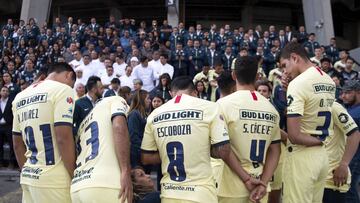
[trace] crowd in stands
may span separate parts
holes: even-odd
[[[11,126],[12,120],[4,116],[3,101],[9,105],[18,92],[26,88],[42,74],[47,64],[58,62],[68,62],[74,69],[77,77],[74,89],[77,101],[74,111],[74,133],[82,120],[93,107],[100,98],[110,96],[119,95],[125,98],[130,106],[128,121],[131,143],[131,163],[134,168],[140,165],[140,147],[147,116],[154,109],[171,99],[169,88],[172,80],[179,76],[188,75],[192,77],[198,93],[198,97],[206,100],[215,101],[219,98],[218,81],[221,74],[231,71],[234,61],[239,56],[251,55],[257,57],[259,62],[259,80],[257,84],[257,89],[269,98],[276,107],[280,114],[284,115],[286,104],[286,94],[280,84],[282,69],[278,64],[281,49],[289,42],[299,42],[305,47],[312,62],[333,78],[338,88],[337,97],[340,98],[341,86],[348,80],[358,80],[358,67],[345,49],[341,49],[337,46],[335,37],[330,39],[329,44],[324,45],[318,44],[315,33],[307,33],[304,26],[294,28],[290,26],[278,27],[272,25],[265,29],[259,25],[253,28],[249,27],[211,24],[210,28],[204,28],[201,24],[187,25],[179,23],[177,27],[170,26],[166,20],[159,22],[153,19],[150,26],[144,21],[138,23],[132,19],[124,19],[117,21],[114,16],[110,16],[107,23],[100,25],[93,17],[88,22],[84,19],[74,19],[70,16],[65,22],[57,17],[52,25],[47,23],[39,24],[32,17],[27,23],[22,20],[16,25],[11,18],[1,27],[0,46],[0,72],[1,99],[0,126]],[[0,130],[0,162],[4,165],[3,146],[4,140],[11,140],[11,131]],[[12,158],[10,164],[16,164]],[[145,172],[149,171],[146,167]]]

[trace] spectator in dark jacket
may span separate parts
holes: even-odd
[[[157,95],[161,95],[161,96],[165,101],[166,102],[172,98],[170,94],[170,89],[171,79],[169,74],[168,73],[164,73],[159,77],[159,81],[160,81],[158,86],[153,89],[150,93],[150,97],[152,98],[156,96]]]
[[[130,138],[131,145],[130,150],[130,160],[132,168],[137,166],[141,166],[141,156],[140,158],[141,153],[140,149],[142,141],[146,123],[146,119],[149,113],[147,113],[151,103],[149,95],[147,91],[143,90],[138,90],[134,95],[131,103],[129,112],[128,117],[128,126]]]
[[[91,76],[88,80],[86,86],[87,94],[75,102],[74,115],[73,113],[74,126],[74,130],[73,132],[75,136],[80,125],[83,120],[93,108],[98,99],[102,97],[103,91],[102,83],[100,78],[96,76]]]

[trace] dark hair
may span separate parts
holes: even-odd
[[[217,79],[217,81],[220,93],[224,94],[225,95],[231,94],[232,89],[236,84],[236,83],[233,79],[230,72],[228,71],[226,71],[221,74],[220,75]]]
[[[93,76],[89,77],[89,78],[86,84],[86,90],[89,91],[95,87],[97,86],[97,82],[102,80],[98,77],[96,76]]]
[[[236,77],[238,82],[242,84],[252,84],[255,82],[258,69],[258,63],[255,57],[249,56],[244,56],[242,57],[237,57],[235,64],[235,71]]]
[[[161,82],[162,79],[166,79],[167,81],[167,83],[166,88],[169,89],[170,89],[171,82],[171,78],[169,74],[167,73],[162,73],[164,74],[160,75],[159,79],[159,83],[158,87],[161,88],[163,88],[163,86]]]
[[[119,91],[118,94],[119,92],[119,96],[123,97],[125,100],[125,95],[128,94],[132,93],[131,92],[131,88],[127,86],[122,86]]]
[[[120,80],[118,78],[114,78],[111,80],[111,84],[120,84]]]
[[[145,102],[146,97],[148,94],[148,92],[144,90],[140,90],[136,91],[132,98],[131,104],[130,106],[129,113],[135,110],[139,111],[139,112],[143,118],[146,118],[147,116],[147,114]]]
[[[291,54],[294,53],[298,55],[303,59],[306,61],[308,61],[310,60],[308,56],[306,51],[302,45],[296,42],[290,42],[285,46],[281,52],[280,57],[284,59],[289,59]]]
[[[64,62],[59,62],[61,63],[56,63],[49,65],[47,72],[47,76],[48,75],[54,72],[57,73],[66,72],[64,71],[68,72],[72,72],[73,73],[72,76],[72,80],[76,81],[76,74],[72,67],[68,64]]]
[[[206,90],[205,85],[203,81],[200,80],[195,82],[195,87],[199,95],[199,93],[200,93],[197,88],[198,84],[201,83],[202,83],[202,84],[204,88],[203,92],[201,93],[207,93]]]
[[[256,90],[257,90],[259,86],[267,86],[270,93],[272,91],[272,87],[269,81],[267,80],[258,80],[258,82],[257,80],[255,84]]]
[[[146,61],[147,60],[149,59],[145,56],[141,56],[140,59],[141,64],[142,63]]]
[[[194,91],[195,89],[195,87],[191,77],[187,76],[179,76],[172,81],[171,85],[171,89],[172,91],[185,90],[189,90]]]
[[[164,53],[161,53],[160,56],[161,58],[161,56],[165,58],[166,59],[168,59],[168,54]]]

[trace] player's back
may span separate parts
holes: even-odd
[[[255,91],[244,90],[240,90],[232,94],[219,100],[218,101],[221,113],[223,116],[228,129],[231,146],[235,154],[240,161],[243,167],[248,173],[254,177],[258,177],[262,174],[264,162],[266,157],[267,150],[271,143],[276,143],[280,142],[279,116],[277,111],[269,101],[259,93]],[[219,195],[232,197],[247,196],[248,192],[244,186],[241,179],[225,164],[223,171],[222,179],[220,184]]]
[[[287,113],[288,117],[301,116],[301,122],[300,127],[301,132],[314,136],[318,136],[322,140],[333,133],[333,122],[331,118],[332,105],[335,100],[335,92],[336,88],[335,84],[329,76],[318,67],[311,67],[290,82],[288,89],[288,104]]]
[[[334,121],[334,134],[327,137],[325,143],[325,148],[328,154],[329,162],[329,166],[328,175],[326,181],[326,188],[328,188],[341,191],[341,192],[345,192],[349,189],[350,185],[351,177],[348,177],[348,182],[340,187],[334,186],[333,175],[334,170],[338,167],[341,161],[344,154],[346,142],[346,138],[358,129],[358,127],[345,108],[335,101],[332,107],[332,118]],[[349,173],[350,175],[350,170]]]
[[[114,137],[112,127],[112,120],[114,116],[122,115],[126,116],[128,109],[126,102],[122,97],[114,96],[105,98],[98,103],[81,123],[78,132],[78,136],[76,140],[78,156],[76,162],[77,167],[74,172],[74,176],[72,181],[71,192],[75,192],[81,189],[91,187],[102,187],[120,189],[120,169],[115,152]]]
[[[164,176],[162,180],[163,183],[178,183],[182,185],[209,184],[213,184],[210,162],[210,148],[211,144],[210,133],[211,124],[217,114],[218,108],[216,104],[211,102],[183,94],[174,98],[156,110],[148,117],[148,121],[152,122],[151,131],[154,132],[156,142],[159,147],[159,151],[162,162],[162,170]]]
[[[59,153],[55,136],[54,126],[61,125],[68,125],[72,126],[72,117],[74,101],[73,100],[73,91],[69,86],[52,80],[46,80],[30,86],[22,92],[17,95],[13,102],[14,121],[13,128],[14,134],[22,136],[27,149],[25,156],[28,158],[22,170],[21,179],[21,183],[34,186],[43,187],[55,187],[53,188],[69,187],[70,183],[70,178],[68,173],[64,166]]]

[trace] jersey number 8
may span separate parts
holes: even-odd
[[[170,179],[174,181],[181,182],[185,180],[186,178],[186,174],[184,164],[184,154],[183,147],[182,143],[178,142],[169,142],[166,147],[168,157],[170,162],[167,170],[170,176]]]

